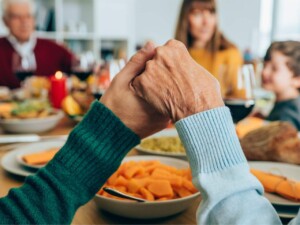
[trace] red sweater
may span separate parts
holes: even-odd
[[[53,75],[57,70],[62,71],[68,73],[70,72],[72,60],[74,57],[72,53],[64,47],[59,45],[52,41],[41,39],[37,39],[36,45],[34,49],[34,52],[36,59],[37,68],[35,72],[37,76],[48,76]],[[9,41],[5,37],[0,39],[0,86],[6,86],[10,88],[18,88],[20,85],[20,81],[13,72],[12,65],[12,58],[15,51]]]

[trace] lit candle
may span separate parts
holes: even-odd
[[[55,73],[55,75],[50,77],[51,88],[50,91],[50,100],[54,108],[61,108],[61,104],[63,100],[66,96],[67,95],[66,82],[66,78],[63,74],[63,73],[59,71]]]

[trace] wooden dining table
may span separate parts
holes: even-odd
[[[181,213],[165,218],[141,220],[133,219],[126,218],[114,215],[105,211],[99,209],[95,204],[94,200],[89,201],[87,204],[79,208],[74,217],[72,224],[138,224],[196,224],[196,211],[201,201],[201,197],[198,197],[194,202],[188,209]],[[24,182],[25,178],[11,174],[7,172],[0,166],[0,197],[6,196],[8,192],[11,188],[20,187]],[[68,118],[64,118],[58,125],[55,129],[46,133],[40,135],[64,135],[69,133],[73,128],[76,124]],[[130,151],[128,155],[136,155],[141,154],[134,149]],[[0,151],[0,161],[7,151]]]

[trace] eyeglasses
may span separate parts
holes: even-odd
[[[27,20],[31,19],[30,20],[34,18],[32,14],[25,14],[21,15],[23,14],[19,14],[9,13],[11,14],[7,14],[9,15],[7,16],[9,20],[15,21],[18,20]]]

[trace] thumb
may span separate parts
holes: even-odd
[[[133,79],[133,78],[141,73],[142,73],[145,68],[146,64],[146,62],[150,60],[154,57],[155,53],[155,46],[153,42],[150,41],[146,43],[146,45],[133,56],[124,68],[123,70],[126,75],[127,73],[127,75],[129,79]]]

